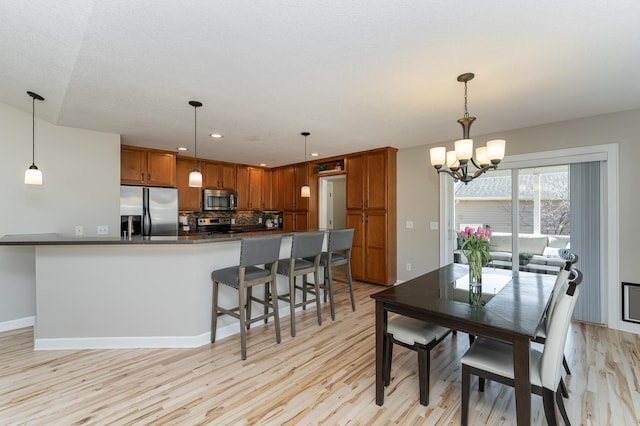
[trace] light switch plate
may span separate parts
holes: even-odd
[[[439,229],[439,225],[438,222],[433,221],[431,222],[430,223],[430,230],[437,230]]]
[[[412,221],[406,221],[405,225],[406,229],[413,229],[414,227],[414,222]]]

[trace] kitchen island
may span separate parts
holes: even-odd
[[[34,331],[34,349],[148,348],[153,347],[196,347],[210,343],[210,333],[212,286],[210,275],[213,270],[239,264],[240,241],[243,236],[278,234],[283,235],[280,258],[290,256],[292,234],[278,229],[227,235],[189,235],[125,239],[109,237],[68,237],[55,234],[9,235],[0,238],[0,245],[26,245],[35,247],[36,297],[36,317]],[[217,338],[239,333],[237,320],[226,316],[219,319]],[[227,307],[237,304],[237,291],[221,285],[220,303]],[[287,292],[288,286],[286,277],[278,276],[278,291]],[[288,307],[281,301],[280,312],[282,316],[288,315]]]

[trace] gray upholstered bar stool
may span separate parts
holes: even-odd
[[[277,273],[289,277],[289,294],[276,296],[279,298],[288,302],[290,306],[291,336],[295,336],[295,309],[302,306],[304,310],[308,304],[315,303],[317,312],[318,325],[322,324],[321,310],[319,298],[319,277],[318,270],[324,239],[325,232],[302,232],[293,234],[291,254],[289,258],[279,260],[277,269]],[[307,274],[314,273],[314,278],[313,289],[308,288],[309,284],[307,280]],[[302,290],[302,302],[296,302],[296,289]],[[297,287],[296,282],[296,276],[302,276],[302,285]],[[307,299],[307,293],[315,294],[313,299]],[[271,298],[276,298],[274,294]],[[314,260],[307,260],[310,258]]]
[[[241,345],[241,352],[242,360],[246,359],[246,331],[251,323],[273,316],[275,324],[277,344],[281,342],[277,302],[276,277],[281,243],[281,235],[266,236],[242,238],[241,242],[240,265],[213,271],[211,275],[213,286],[212,317],[211,324],[211,343],[215,342],[218,315],[227,314],[238,319],[240,323]],[[218,305],[219,287],[220,283],[238,289],[238,306],[234,308],[223,308]],[[271,284],[272,301],[268,297],[264,300],[252,297],[252,287],[262,284]],[[252,300],[265,305],[265,313],[259,317],[251,318],[251,308]],[[267,264],[267,268],[258,267]]]
[[[420,404],[426,406],[429,404],[430,359],[430,352],[434,347],[448,336],[451,330],[441,326],[417,319],[403,316],[392,318],[388,323],[383,345],[383,374],[384,386],[390,385],[391,365],[393,350],[393,344],[397,344],[417,352],[418,358],[418,369]]]
[[[350,261],[354,229],[331,230],[329,233],[327,251],[322,253],[320,261],[320,265],[324,268],[321,287],[324,291],[324,299],[326,303],[328,293],[332,321],[335,320],[335,312],[334,295],[348,291],[350,296],[352,311],[355,311],[355,302],[352,284],[351,266]],[[347,279],[346,286],[336,290],[333,285],[334,280],[332,272],[333,267],[346,265]]]

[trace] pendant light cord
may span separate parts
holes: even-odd
[[[195,154],[194,161],[194,168],[197,168],[197,106],[194,106],[194,150]]]
[[[468,118],[469,117],[468,110],[467,91],[467,83],[465,80],[464,85],[464,101],[465,105],[464,118]]]
[[[35,97],[33,97],[32,100],[32,165],[35,166],[35,101]]]

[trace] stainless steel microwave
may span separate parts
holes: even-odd
[[[237,209],[237,193],[232,190],[227,190],[203,189],[203,210],[208,211],[232,211]]]

